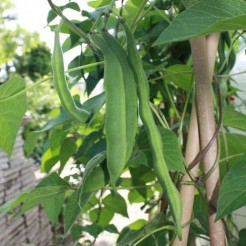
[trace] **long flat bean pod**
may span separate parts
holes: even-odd
[[[171,178],[164,158],[163,151],[163,146],[161,137],[158,129],[156,125],[150,108],[149,101],[149,86],[147,78],[142,65],[141,59],[137,50],[134,37],[130,29],[125,21],[122,22],[124,26],[126,35],[127,43],[128,55],[130,63],[132,67],[135,72],[135,76],[138,84],[139,110],[141,118],[148,135],[151,147],[153,160],[153,165],[155,173],[161,185],[167,196],[169,204],[176,226],[178,235],[181,240],[182,234],[181,224],[182,212],[182,205],[180,195],[177,189],[173,183]]]
[[[59,36],[59,28],[58,26],[55,30],[55,40],[53,53],[52,57],[53,79],[54,85],[60,99],[62,105],[68,114],[70,115],[76,120],[82,123],[86,122],[90,114],[87,110],[77,107],[70,93],[66,79],[64,69],[63,53],[61,48]]]
[[[126,125],[125,102],[125,94],[123,74],[122,68],[118,58],[110,48],[106,41],[102,37],[101,35],[92,32],[91,37],[92,40],[102,53],[104,57],[105,62],[104,69],[104,84],[106,100],[106,112],[105,125],[106,131],[107,151],[107,165],[110,177],[110,182],[113,187],[115,186],[116,182],[125,166],[126,160],[127,143],[126,142]]]
[[[138,102],[137,95],[137,91],[135,78],[131,67],[130,66],[126,52],[116,39],[116,38],[111,35],[108,31],[103,29],[102,33],[102,37],[103,37],[119,60],[122,68],[124,80],[125,95],[126,113],[126,132],[127,150],[126,163],[131,156],[135,143],[135,139],[137,131],[138,123],[137,109],[138,107],[137,100]]]

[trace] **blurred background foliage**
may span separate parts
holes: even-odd
[[[0,3],[0,70],[1,68],[0,77],[0,83],[4,83],[10,78],[16,75],[19,75],[25,78],[26,84],[27,87],[32,86],[38,81],[46,77],[51,75],[51,53],[49,47],[39,39],[39,34],[36,32],[31,33],[18,25],[18,20],[14,14],[14,4],[9,0],[2,0]],[[55,96],[55,92],[51,84],[52,83],[44,83],[39,86],[27,92],[28,104],[28,110],[26,114],[23,134],[24,140],[31,131],[42,128],[50,117],[50,113],[58,104],[58,100]],[[43,151],[43,144],[48,135],[40,135],[35,148],[31,156],[40,159]]]

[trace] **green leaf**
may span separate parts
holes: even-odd
[[[63,12],[63,10],[68,8],[71,9],[75,10],[76,11],[80,11],[80,8],[78,4],[74,2],[69,2],[69,3],[63,6],[59,6],[59,7]],[[48,24],[52,21],[57,17],[56,13],[52,10],[50,10],[48,14],[47,20],[47,24]]]
[[[164,30],[154,44],[155,45],[162,45],[166,43],[169,43],[183,40],[187,40],[198,36],[205,35],[215,32],[221,32],[229,30],[236,30],[245,29],[246,17],[246,3],[241,0],[205,0],[193,5],[187,9],[177,16],[167,29]]]
[[[67,133],[65,130],[61,129],[54,129],[54,130],[50,132],[49,140],[51,150],[53,151],[54,149],[54,151],[59,149],[59,151],[61,147],[61,143],[65,140]]]
[[[143,1],[141,0],[131,0],[131,1],[136,7],[140,7]]]
[[[168,67],[164,72],[165,82],[169,83],[173,83],[176,86],[187,91],[189,91],[190,90],[192,85],[193,85],[192,80],[192,69],[190,66],[184,65],[175,65]]]
[[[164,230],[175,230],[174,226],[168,225],[166,223],[165,218],[163,215],[159,215],[156,217],[146,225],[141,228],[142,229],[136,230],[131,230],[129,231],[124,235],[118,239],[117,244],[119,246],[132,245],[134,242],[136,246],[137,244],[138,243],[149,236],[150,236],[156,232]]]
[[[127,165],[129,166],[127,167],[136,167],[140,165],[146,166],[147,167],[149,166],[148,155],[147,155],[145,150],[139,150],[136,155],[132,157],[129,161]]]
[[[230,108],[223,108],[223,125],[235,128],[241,130],[246,131],[246,115],[236,111],[234,109]]]
[[[80,239],[83,229],[84,228],[80,225],[76,224],[74,224],[71,229],[71,238],[73,242],[75,242],[79,239]]]
[[[47,20],[47,24],[48,24],[54,20],[57,16],[58,15],[54,12],[55,11],[51,9],[48,13]]]
[[[239,244],[238,245],[240,246],[244,246],[246,241],[246,228],[245,228],[239,231]]]
[[[224,141],[223,136],[221,133],[220,136],[221,151],[220,160],[224,159],[225,160],[220,163],[220,173],[222,178],[227,172],[227,165],[229,164],[230,167],[234,166],[240,159],[242,155],[246,153],[246,136],[231,133],[228,133],[224,134],[226,142]],[[230,159],[227,160],[228,156]]]
[[[106,165],[102,165],[97,167],[96,167],[87,178],[87,179],[83,186],[83,192],[86,193],[91,192],[95,192],[101,189],[107,185],[109,180],[109,175],[106,169]]]
[[[147,182],[148,183],[154,181],[156,178],[156,176],[153,171],[152,168],[143,166],[138,166],[134,168],[129,168],[132,180],[132,185],[134,186],[141,187],[143,188],[136,188],[136,192],[137,191],[145,198],[147,198],[147,187],[145,186]],[[132,189],[129,193],[129,201],[132,202],[132,200],[130,200],[130,195],[133,190]],[[136,194],[136,198],[138,197]],[[134,195],[135,197],[135,194]],[[134,199],[135,201],[135,198]]]
[[[34,131],[38,133],[47,131],[58,125],[59,125],[72,120],[72,119],[68,114],[63,108],[60,108],[60,114],[56,117],[48,121],[46,124],[41,130],[36,131]]]
[[[159,130],[162,138],[163,144],[163,149],[164,157],[165,159],[169,170],[175,170],[182,173],[185,173],[185,169],[183,164],[183,160],[181,150],[180,151],[178,140],[175,134],[170,130],[166,129],[162,127],[158,127]],[[149,160],[151,160],[151,149],[149,143],[147,134],[145,130],[141,132],[140,133],[138,137],[138,144],[140,149],[144,150],[147,155],[149,156]]]
[[[106,153],[105,152],[101,152],[92,158],[86,165],[82,180],[78,190],[79,200],[79,204],[81,204],[81,197],[83,197],[83,194],[97,191],[105,186],[107,182],[107,175],[105,178],[105,172],[101,166],[102,162],[104,161],[106,157]]]
[[[106,196],[103,200],[103,203],[105,207],[106,208],[111,211],[111,212],[120,214],[126,217],[128,217],[127,206],[124,198],[118,194],[114,194],[116,195],[110,195]]]
[[[102,229],[103,228],[95,223],[94,223],[90,225],[88,225],[83,227],[83,231],[87,232],[92,236],[95,238],[101,233]]]
[[[98,225],[103,226],[107,225],[111,221],[114,216],[114,212],[113,212],[106,207],[103,207],[103,208],[99,210],[98,208],[96,209],[91,210],[89,213],[90,220],[93,222],[96,222]],[[99,219],[98,221],[98,217],[99,215]]]
[[[49,186],[37,187],[32,190],[27,196],[22,207],[14,216],[14,218],[19,216],[23,214],[27,211],[36,206],[55,196],[60,195],[60,194],[65,192],[68,188],[69,187],[60,186],[56,186],[52,185],[54,186]]]
[[[77,146],[75,142],[72,139],[66,138],[63,142],[61,146],[59,157],[60,157],[60,162],[59,173],[61,173],[64,167],[69,159],[75,152],[77,148]]]
[[[88,6],[93,7],[91,8],[95,8],[102,7],[108,5],[111,1],[112,0],[93,0],[88,2]]]
[[[93,131],[93,132],[86,136],[83,141],[75,155],[75,159],[77,159],[81,160],[82,163],[85,163],[89,161],[90,157],[92,157],[95,155],[91,156],[89,153],[89,151],[92,147],[93,149],[95,148],[95,144],[98,143],[103,136],[102,132],[100,131]]]
[[[149,223],[145,220],[143,219],[139,219],[135,221],[129,225],[130,229],[133,230],[138,230],[147,224]]]
[[[246,175],[246,155],[244,155],[236,165],[231,168],[229,172],[224,178],[220,189],[219,198],[217,206],[217,210],[216,221],[223,217],[224,216],[231,213],[235,210],[241,207],[246,205],[246,181],[245,183]]]
[[[5,203],[1,206],[0,207],[0,214],[5,214],[11,212],[12,212],[13,209],[22,203],[25,199],[29,192],[28,191],[24,191],[20,193],[15,197],[15,198]]]
[[[64,199],[65,197],[63,192],[62,194],[58,195],[47,200],[43,202],[44,210],[50,221],[54,224],[57,222],[58,218],[59,215],[62,209],[62,207],[64,203]]]
[[[17,96],[13,96],[21,91],[25,90],[25,81],[20,77],[14,77],[7,81],[7,82],[0,86],[0,144],[0,148],[7,153],[9,157],[11,156],[17,134],[22,122],[23,117],[27,109],[27,103],[26,94],[22,93]]]
[[[190,233],[194,235],[202,234],[205,235],[209,235],[208,218],[208,214],[206,201],[199,195],[196,195],[194,199],[193,211],[194,217],[194,218],[191,223],[190,228]]]
[[[64,233],[67,234],[71,227],[73,225],[80,213],[82,208],[86,205],[89,200],[91,196],[91,194],[84,194],[81,199],[80,208],[77,201],[78,197],[78,191],[74,191],[70,197],[69,198],[67,204],[65,208],[64,217],[64,225],[65,223]]]
[[[27,211],[36,206],[44,202],[49,199],[61,194],[68,190],[70,186],[66,181],[59,177],[56,173],[53,173],[48,176],[42,180],[40,182],[31,192],[29,192],[24,201],[24,203],[20,210],[13,217],[17,217],[23,214]]]
[[[49,140],[47,143],[47,147],[43,154],[41,164],[41,171],[44,172],[49,173],[50,171],[56,163],[60,161],[60,154],[61,144],[64,140],[66,138],[67,132],[64,130],[58,129],[54,129],[50,134]]]
[[[105,93],[103,92],[91,98],[85,102],[84,103],[83,105],[86,110],[89,111],[91,116],[89,122],[86,124],[89,124],[95,117],[104,104],[105,102]]]
[[[45,152],[42,157],[41,166],[41,172],[44,172],[49,173],[52,168],[59,160],[59,148],[54,149],[48,148]]]
[[[139,193],[140,192],[135,189],[132,190],[130,190],[128,194],[128,199],[131,204],[136,203],[142,203],[146,201],[146,199]]]
[[[61,7],[62,9],[62,10],[67,8],[72,9],[79,12],[80,10],[80,9],[79,5],[75,2],[69,2],[69,3]]]
[[[31,132],[31,133],[27,135],[27,137],[24,142],[24,148],[26,156],[29,157],[35,147],[38,140],[40,136],[40,134],[36,132]]]
[[[202,0],[182,0],[183,5],[187,8],[191,6],[196,3],[201,2],[199,1],[204,1]]]
[[[103,230],[108,232],[118,234],[119,233],[116,226],[114,224],[111,224],[103,226]]]
[[[95,194],[92,194],[91,198],[90,196],[90,199],[87,204],[83,207],[82,212],[85,213],[86,213],[93,208],[98,205],[99,201],[97,197],[96,198]]]
[[[50,186],[55,185],[53,186],[69,187],[70,187],[69,183],[68,183],[57,174],[57,173],[54,172],[52,173],[43,179],[38,183],[36,187]]]
[[[67,37],[67,39],[63,42],[62,47],[62,49],[63,53],[64,53],[77,46],[81,44],[80,37],[76,34],[72,32],[71,32],[69,37]],[[81,59],[83,60],[83,56]]]

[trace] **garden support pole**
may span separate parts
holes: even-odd
[[[182,241],[180,241],[177,236],[173,242],[173,246],[186,246],[187,244],[189,233],[190,223],[189,223],[192,217],[192,213],[194,200],[194,196],[195,186],[191,185],[181,185],[180,189],[180,193],[182,201],[182,225],[186,224],[186,225],[182,230]],[[186,146],[185,159],[186,163],[191,163],[198,153],[200,148],[199,147],[199,139],[197,119],[196,108],[195,103],[193,102],[191,115],[190,122],[189,132]],[[192,170],[193,176],[197,176],[199,168],[199,165],[196,165]],[[185,174],[182,178],[182,182],[190,182],[191,180],[188,174]]]
[[[188,241],[190,223],[187,223],[191,220],[194,200],[195,187],[191,185],[181,185],[180,190],[181,197],[183,206],[182,215],[182,225],[187,224],[182,231],[182,242],[176,237],[173,243],[173,246],[186,246]],[[185,158],[186,163],[191,163],[198,153],[200,149],[199,138],[198,125],[197,121],[196,106],[193,100],[191,115],[189,131],[188,136],[186,147]],[[209,64],[209,69],[210,81],[212,81],[217,50],[219,39],[219,33],[215,33],[208,36],[207,41],[207,49]],[[194,177],[198,176],[199,165],[196,165],[191,171]],[[185,174],[182,178],[182,182],[190,182],[191,180],[188,174]]]
[[[208,53],[207,40],[205,36],[201,36],[203,37],[196,38],[191,41],[191,45],[193,62],[194,66],[196,97],[196,106],[197,112],[199,133],[201,149],[204,149],[212,137],[215,131],[214,109],[211,82],[211,78],[209,70],[210,64],[209,57]],[[220,220],[215,223],[216,212],[211,207],[217,208],[216,207],[219,194],[219,168],[217,167],[209,177],[206,181],[206,196],[207,200],[210,205],[208,208],[209,216],[210,244],[215,246],[225,245],[225,238],[224,227],[222,221]],[[217,141],[215,141],[203,159],[204,169],[204,173],[205,175],[210,171],[214,164],[216,160],[217,156]]]

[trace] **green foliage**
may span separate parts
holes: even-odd
[[[20,77],[16,77],[11,79],[4,84],[0,86],[0,132],[1,136],[0,145],[1,149],[7,153],[10,158],[12,152],[17,134],[19,129],[22,122],[22,119],[26,111],[27,107],[27,101],[25,93],[20,94],[14,98],[10,97],[14,95],[25,89],[25,81]]]
[[[15,65],[16,73],[23,75],[27,75],[33,80],[31,81],[35,81],[38,79],[42,78],[42,77],[51,73],[51,66],[50,62],[51,56],[49,48],[44,44],[41,43],[34,47],[31,47],[31,49],[21,56],[16,56],[15,59]]]
[[[2,2],[1,0],[0,9],[0,25],[2,25],[5,21],[10,19],[14,17],[11,16],[6,16],[6,11],[13,8],[14,6],[14,4],[9,0],[3,0]]]
[[[89,120],[84,124],[79,124],[62,108],[50,82],[41,83],[41,78],[50,73],[49,50],[44,46],[35,44],[35,39],[30,35],[26,46],[22,45],[24,55],[16,58],[16,69],[18,73],[25,74],[36,81],[31,81],[26,76],[27,90],[28,112],[32,120],[28,124],[24,133],[26,156],[41,156],[41,171],[48,175],[33,189],[22,194],[0,208],[0,213],[12,213],[19,209],[15,216],[21,215],[35,206],[42,205],[49,219],[55,227],[58,224],[63,226],[64,236],[70,235],[75,245],[82,238],[84,243],[94,243],[103,231],[118,234],[117,245],[169,245],[175,236],[176,232],[167,199],[153,170],[153,160],[148,136],[140,120],[133,152],[114,188],[109,182],[105,125],[105,106],[107,102],[104,92],[97,91],[104,76],[104,65],[92,65],[104,59],[99,53],[93,53],[83,37],[69,29],[69,25],[62,25],[60,31],[68,36],[62,46],[64,53],[79,45],[82,51],[69,63],[68,68],[73,70],[68,72],[69,86],[75,102],[83,101],[83,106],[90,114]],[[231,86],[232,78],[228,76],[236,61],[235,45],[241,33],[240,29],[246,16],[245,1],[238,0],[214,1],[210,0],[202,1],[193,0],[189,1],[147,1],[129,0],[124,2],[122,15],[131,27],[149,84],[149,100],[152,106],[155,123],[161,136],[164,157],[173,183],[178,187],[182,176],[186,171],[183,158],[188,134],[190,115],[194,88],[193,67],[189,42],[184,40],[218,31],[225,31],[221,35],[215,69],[219,74],[225,76],[221,80],[223,111],[223,126],[219,135],[220,151],[219,162],[222,182],[217,210],[217,219],[224,218],[229,231],[236,230],[236,237],[228,235],[228,242],[242,246],[245,239],[245,229],[237,231],[229,217],[238,208],[245,205],[245,186],[243,180],[245,173],[246,138],[245,133],[245,114],[236,111],[234,102],[230,101],[230,97],[237,98],[238,89]],[[1,136],[0,147],[10,155],[19,126],[26,109],[25,83],[19,78],[13,78],[0,87],[0,130]],[[92,26],[99,32],[104,25],[125,48],[125,34],[117,16],[113,12],[108,19],[100,15],[100,11],[108,11],[110,1],[96,0],[87,2],[92,8],[91,12],[83,10],[79,4],[71,1],[60,7],[61,12],[67,9],[83,14],[83,20],[77,19],[71,21],[88,36]],[[192,220],[191,218],[189,237],[209,236],[207,205],[203,194],[205,190],[202,177],[196,185],[199,189],[199,194],[196,189]],[[131,215],[128,211],[128,206],[137,204],[151,219],[138,218],[120,231],[113,222],[116,214],[127,220]],[[52,9],[48,14],[47,21],[49,25],[55,20],[61,18]],[[9,57],[3,55],[6,63],[13,58],[15,46],[10,46],[3,52],[9,52]],[[75,85],[82,80],[85,85],[86,96],[82,94]],[[231,128],[241,130],[237,134],[229,132]],[[8,38],[7,31],[4,38],[6,42],[16,34]],[[88,67],[76,69],[76,67],[92,64]],[[111,119],[110,124],[117,123],[117,119]],[[120,14],[120,9],[115,7],[114,11]],[[40,148],[33,152],[38,142]],[[117,91],[117,77],[114,84]],[[34,84],[38,87],[30,89]]]
[[[52,124],[52,126],[59,123],[59,121],[67,121],[70,119],[67,114],[62,112],[57,116],[59,110],[54,110],[58,105],[58,99],[55,94],[56,93],[48,81],[36,87],[32,90],[27,90],[27,99],[28,107],[26,113],[28,120],[25,124],[23,133],[23,137],[25,141],[25,152],[26,156],[35,158],[39,160],[44,150],[43,145],[47,138],[47,134],[46,129],[50,127],[49,124]],[[40,82],[41,81],[33,81],[27,78],[26,77],[27,87],[31,87]],[[34,132],[39,130],[43,128],[42,133]]]
[[[184,173],[185,171],[183,163],[182,155],[180,151],[179,146],[176,135],[170,130],[160,127],[159,126],[159,130],[162,138],[163,144],[163,150],[167,164],[169,170],[174,170],[179,172]],[[149,164],[148,165],[152,166],[151,150],[146,131],[142,130],[138,136],[137,140],[140,153],[141,156],[143,151],[147,159]],[[140,165],[141,165],[143,161],[141,157],[140,162],[141,163],[134,163],[135,166]]]
[[[126,245],[137,245],[141,242],[144,241],[150,237],[155,237],[155,233],[159,231],[170,230],[174,230],[173,226],[165,224],[165,218],[161,215],[156,217],[151,221],[149,221],[148,225],[143,226],[141,229],[137,230],[132,230],[126,229],[121,232],[124,232],[120,236],[117,242],[117,245],[121,246]],[[162,232],[162,238],[157,237],[159,238],[157,240],[158,244],[164,244],[167,242],[164,240],[164,236]]]
[[[101,152],[93,157],[87,164],[84,171],[83,176],[81,183],[78,188],[79,194],[79,204],[81,204],[81,199],[83,194],[88,193],[94,192],[99,190],[106,186],[108,178],[107,170],[103,170],[102,164],[105,160],[106,156],[105,152]]]
[[[215,32],[222,32],[228,30],[232,30],[243,29],[246,18],[245,11],[246,13],[246,3],[241,0],[233,1],[235,0],[217,0],[216,2],[212,0],[206,0],[192,6],[182,13],[176,17],[172,23],[160,36],[155,43],[155,45],[161,45],[161,44],[190,39],[198,36],[205,35]]]
[[[230,170],[226,176],[224,178],[221,186],[219,199],[218,202],[218,211],[216,216],[216,220],[217,220],[229,214],[235,210],[246,205],[246,195],[245,193],[246,189],[246,185],[245,181],[246,171],[245,172],[246,167],[245,163],[246,159],[246,155],[244,155]]]
[[[70,186],[66,181],[59,177],[56,173],[52,173],[41,181],[35,188],[28,193],[24,200],[24,204],[14,216],[15,217],[19,216],[23,214],[27,211],[36,206],[42,203],[44,203],[50,200],[50,199],[54,200],[54,196],[59,196],[70,188]]]
[[[225,108],[223,111],[223,124],[226,126],[232,127],[243,131],[246,131],[246,115],[236,111],[232,108]]]
[[[0,39],[1,40],[0,47],[0,66],[1,66],[6,63],[11,61],[15,56],[16,58],[16,52],[17,48],[19,48],[22,54],[29,51],[30,48],[36,46],[38,42],[38,37],[39,37],[37,33],[29,33],[24,29],[17,25],[16,29],[14,30],[9,29],[5,28],[0,28],[1,32]]]

